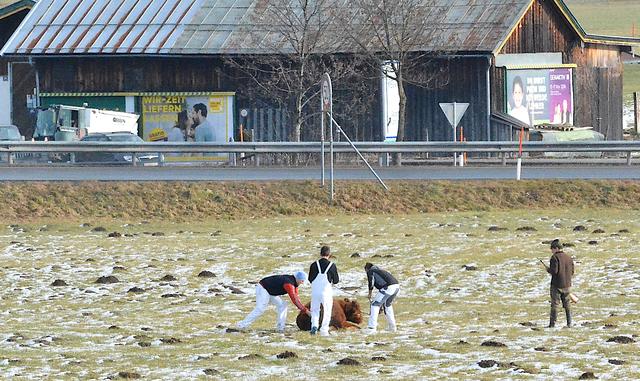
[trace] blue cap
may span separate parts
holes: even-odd
[[[294,274],[294,275],[296,279],[297,280],[306,282],[307,280],[307,275],[306,273],[302,271],[299,271]]]

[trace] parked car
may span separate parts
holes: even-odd
[[[0,142],[5,141],[24,141],[24,136],[21,136],[19,130],[16,126],[12,125],[0,125]],[[8,154],[2,154],[0,157],[0,161],[4,162],[8,160]],[[17,157],[21,157],[27,155],[24,153],[12,153],[14,159]]]
[[[80,152],[76,154],[76,162],[89,163],[87,162],[98,163],[127,164],[132,162],[132,153],[126,153],[92,152]],[[84,136],[80,141],[83,142],[110,142],[133,143],[138,143],[143,144],[144,140],[134,134],[126,132],[102,134],[104,133],[95,133]],[[157,162],[158,154],[141,153],[136,155],[137,160],[141,163],[152,162]]]
[[[19,130],[16,126],[12,125],[0,125],[0,141],[23,141],[25,136],[21,136]]]

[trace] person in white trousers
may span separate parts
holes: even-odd
[[[395,277],[385,270],[379,268],[370,263],[366,263],[364,267],[367,275],[368,287],[368,297],[371,304],[370,309],[370,315],[368,323],[368,333],[376,333],[378,316],[382,307],[384,312],[387,320],[387,329],[392,332],[396,331],[396,324],[394,312],[392,304],[399,291],[399,284]],[[374,287],[379,291],[372,300],[372,291]]]
[[[339,278],[337,269],[334,263],[329,260],[331,256],[330,248],[327,246],[322,246],[320,253],[321,258],[310,265],[309,278],[311,285],[311,335],[315,335],[318,331],[321,304],[323,307],[323,316],[322,323],[319,330],[321,336],[328,336],[333,304],[333,292],[332,285],[339,283]]]
[[[239,329],[244,329],[251,325],[255,320],[265,312],[269,304],[275,305],[277,310],[277,315],[276,330],[279,332],[284,332],[286,321],[288,303],[281,298],[282,295],[288,294],[290,298],[299,310],[309,315],[309,310],[301,303],[298,293],[298,287],[307,280],[307,274],[301,271],[297,271],[294,275],[275,275],[264,278],[256,285],[256,306],[252,312],[243,320],[236,324]]]

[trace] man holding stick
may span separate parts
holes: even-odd
[[[570,295],[571,283],[574,272],[574,264],[572,258],[563,251],[563,246],[557,238],[551,242],[550,247],[552,254],[549,266],[545,266],[547,271],[551,276],[550,290],[551,304],[549,328],[554,328],[557,318],[557,312],[560,301],[565,311],[567,327],[571,327],[572,321],[570,306],[571,299]]]

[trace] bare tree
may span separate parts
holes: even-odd
[[[397,83],[399,95],[399,109],[397,141],[405,141],[407,98],[406,89],[408,84],[423,87],[440,87],[447,83],[448,79],[441,61],[436,60],[437,53],[438,31],[433,25],[433,21],[445,16],[446,10],[436,4],[436,0],[351,0],[351,7],[338,13],[341,18],[353,50],[368,57],[368,61],[376,64],[381,73]],[[382,70],[383,62],[388,69]],[[399,154],[395,161],[399,162]]]
[[[293,126],[290,140],[300,142],[303,126],[314,116],[319,104],[319,82],[324,72],[329,72],[333,78],[345,84],[351,84],[357,89],[359,85],[356,81],[345,79],[357,77],[359,63],[355,57],[336,55],[336,48],[340,46],[339,40],[344,37],[335,32],[336,18],[334,10],[337,0],[271,0],[264,3],[264,9],[254,12],[251,22],[252,33],[259,51],[251,55],[233,56],[228,57],[227,61],[237,68],[239,74],[247,79],[243,92],[255,99],[260,98],[285,109]],[[354,107],[359,102],[352,102]]]

